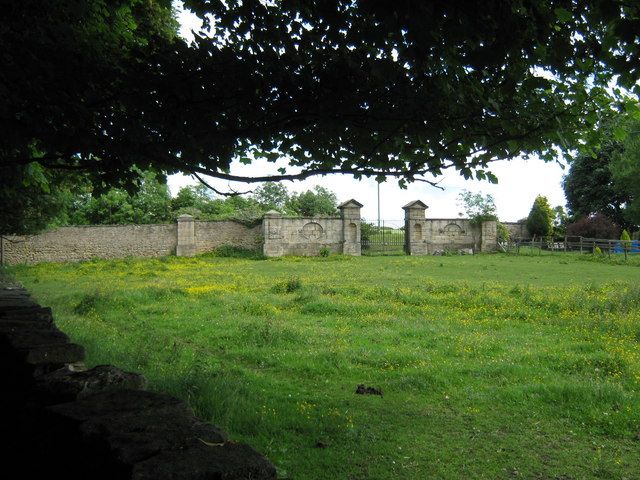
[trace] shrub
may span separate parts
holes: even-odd
[[[631,241],[631,238],[627,230],[625,229],[621,232],[620,240],[626,244]]]
[[[330,254],[330,250],[328,247],[324,246],[319,251],[320,258],[321,257],[328,257]]]
[[[501,223],[498,221],[496,224],[498,240],[501,242],[508,242],[510,239],[510,233],[506,226]]]
[[[365,250],[369,248],[369,242],[377,230],[374,224],[363,221],[361,223],[361,240],[363,247]]]
[[[624,229],[620,237],[620,242],[621,246],[625,253],[625,258],[626,256],[626,252],[630,251],[631,249],[631,238],[627,230],[625,229]]]

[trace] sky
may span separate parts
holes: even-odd
[[[565,206],[566,201],[562,187],[562,178],[567,170],[560,162],[546,163],[540,160],[515,160],[494,162],[490,169],[498,178],[498,184],[491,184],[486,181],[466,180],[453,171],[435,179],[442,190],[425,183],[416,182],[401,190],[395,179],[389,179],[380,185],[380,219],[398,221],[405,217],[401,207],[414,200],[421,200],[429,206],[426,212],[427,218],[458,218],[462,210],[457,201],[459,193],[465,190],[493,195],[500,221],[515,221],[527,217],[537,195],[546,196],[551,206]],[[373,179],[354,180],[350,175],[334,175],[313,178],[302,181],[284,183],[291,192],[301,192],[319,185],[334,191],[340,203],[353,198],[363,204],[362,217],[370,221],[378,219],[378,183]],[[232,173],[237,175],[258,176],[277,173],[276,169],[284,163],[269,164],[257,161],[250,165],[232,164]],[[188,39],[192,38],[191,30],[197,30],[200,24],[196,16],[183,10],[177,1],[175,5],[180,12],[181,35]],[[215,189],[246,191],[256,189],[260,184],[240,184],[204,177]],[[174,175],[167,178],[171,192],[174,196],[181,186],[199,183],[196,179],[182,175]]]

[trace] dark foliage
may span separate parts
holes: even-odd
[[[468,2],[374,2],[289,0],[285,2],[186,0],[185,5],[204,18],[213,18],[214,37],[201,36],[191,45],[176,37],[170,0],[58,0],[49,2],[0,0],[3,15],[0,21],[0,129],[0,163],[9,169],[37,162],[45,167],[89,172],[97,189],[120,183],[131,189],[135,184],[135,166],[142,170],[198,172],[229,180],[256,181],[299,178],[336,172],[413,181],[428,173],[439,175],[446,169],[496,181],[488,169],[489,161],[534,153],[549,161],[561,150],[597,140],[596,123],[611,110],[605,87],[616,74],[618,83],[633,90],[640,75],[638,28],[640,5],[633,2],[547,0]],[[298,170],[267,178],[235,176],[229,170],[232,159],[261,157],[271,161],[286,156]]]
[[[602,214],[598,213],[591,216],[583,217],[567,226],[567,236],[580,236],[589,238],[610,239],[618,239],[621,231],[620,227],[609,218]]]

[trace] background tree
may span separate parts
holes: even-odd
[[[78,175],[70,175],[63,172],[46,170],[36,163],[32,163],[22,168],[0,170],[0,233],[10,234],[14,233],[31,234],[36,233],[48,227],[69,224],[68,211],[88,187],[87,183],[83,177]],[[23,170],[30,170],[25,176]]]
[[[498,220],[497,214],[497,210],[493,196],[489,194],[475,193],[464,189],[458,196],[458,206],[464,210],[458,214],[461,215],[459,216],[468,218],[472,224],[479,225],[484,221],[491,220]]]
[[[625,192],[626,200],[623,222],[619,223],[632,230],[637,229],[640,224],[640,117],[638,118],[627,116],[621,122],[621,129],[624,135],[622,142],[622,147],[613,157],[609,166],[614,184],[621,190]]]
[[[553,208],[553,236],[560,237],[566,235],[566,229],[568,221],[568,216],[563,207],[561,206],[557,206]]]
[[[474,193],[464,189],[458,196],[458,206],[464,210],[458,214],[469,219],[471,224],[478,226],[483,223],[481,222],[495,220],[496,224],[498,239],[503,242],[509,241],[510,235],[510,231],[499,220],[497,214],[497,208],[493,196],[489,194],[484,195],[481,193]]]
[[[620,241],[621,245],[625,252],[627,252],[631,250],[631,238],[629,234],[626,229],[624,229],[621,234],[620,238],[621,242]]]
[[[92,193],[88,191],[78,194],[66,208],[66,218],[68,224],[138,224],[164,223],[171,220],[171,201],[170,194],[164,179],[151,171],[136,173],[141,176],[140,185],[136,193],[132,194],[121,188],[112,188],[103,193]]]
[[[171,205],[174,217],[176,218],[182,214],[188,214],[203,220],[218,213],[223,209],[220,206],[221,201],[216,202],[212,191],[203,184],[183,186],[171,201]]]
[[[165,223],[173,221],[182,214],[189,214],[200,220],[233,220],[251,224],[260,220],[265,212],[272,209],[276,206],[289,215],[302,216],[331,215],[336,214],[337,202],[335,193],[323,187],[317,187],[313,190],[291,195],[283,185],[275,184],[267,184],[253,195],[217,196],[206,186],[202,184],[185,186],[180,189],[174,198],[170,197],[164,178],[151,171],[137,173],[142,177],[140,188],[132,194],[121,188],[114,187],[102,193],[92,193],[90,184],[84,183],[84,189],[76,193],[63,195],[57,204],[56,225],[84,224],[132,224]]]
[[[527,229],[532,236],[546,237],[552,234],[553,230],[553,225],[554,213],[550,206],[547,198],[539,194],[534,201],[526,222]]]
[[[240,195],[216,197],[212,190],[202,184],[185,186],[180,189],[176,197],[172,199],[173,219],[182,214],[189,214],[200,220],[235,220],[252,223],[258,220],[268,208],[261,205],[255,198]]]
[[[286,206],[290,199],[290,195],[285,185],[278,183],[267,183],[257,188],[253,195],[254,199],[266,210],[276,210],[284,213]]]
[[[289,214],[306,217],[312,216],[333,215],[337,214],[337,198],[334,192],[320,186],[316,186],[313,190],[308,190],[304,192],[292,194],[286,204],[286,210]]]
[[[609,218],[619,225],[630,226],[625,211],[631,200],[629,189],[614,179],[612,172],[612,162],[619,157],[624,148],[623,142],[614,138],[614,130],[618,132],[618,137],[623,134],[613,121],[604,130],[605,140],[595,155],[580,155],[571,162],[569,171],[562,181],[570,217],[577,218],[584,216],[589,216],[600,213]],[[625,177],[622,161],[618,160],[620,177]]]
[[[164,177],[158,175],[152,171],[142,172],[142,180],[137,192],[132,197],[132,204],[134,212],[133,223],[140,224],[162,223],[171,220],[171,198],[169,190]]]
[[[187,210],[196,208],[200,204],[201,200],[196,190],[191,186],[183,186],[171,200],[171,208],[173,212],[188,213]]]
[[[630,89],[639,89],[640,60],[637,24],[640,6],[633,2],[534,0],[514,6],[511,2],[394,2],[392,8],[383,2],[295,0],[285,2],[188,0],[184,3],[213,28],[213,37],[202,35],[190,46],[176,36],[170,0],[59,0],[52,2],[2,0],[0,75],[0,128],[0,182],[30,183],[28,164],[89,172],[96,187],[122,184],[133,187],[137,170],[204,173],[222,179],[255,182],[278,179],[295,179],[336,172],[413,181],[454,169],[464,176],[496,181],[489,169],[490,162],[519,155],[555,159],[559,150],[568,152],[576,145],[598,143],[598,120],[612,111],[607,86],[612,79]],[[287,159],[296,172],[256,177],[235,176],[230,170],[232,159]],[[4,173],[12,169],[21,172],[16,179]]]

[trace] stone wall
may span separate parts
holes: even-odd
[[[177,242],[177,228],[174,223],[164,225],[123,225],[62,227],[38,235],[28,236],[10,236],[3,240],[3,263],[8,264],[79,261],[95,258],[121,258],[129,256],[138,257],[157,257],[175,254]]]
[[[261,249],[263,241],[261,224],[251,227],[232,221],[223,221],[215,222],[195,221],[195,253],[198,254],[214,250],[219,247],[225,245],[230,245],[247,249]]]
[[[446,251],[450,250],[454,251],[465,248],[470,248],[480,252],[482,229],[478,226],[472,226],[468,219],[428,219],[426,224],[425,235],[425,239],[429,246],[429,250],[432,252],[436,250],[442,251]]]
[[[299,255],[304,256],[317,255],[326,247],[330,252],[357,256],[361,254],[361,204],[353,199],[339,205],[340,217],[286,217],[275,211],[265,213],[262,224],[251,227],[232,221],[197,221],[189,215],[179,216],[177,224],[155,225],[90,226],[62,227],[36,236],[11,236],[1,241],[1,260],[6,264],[77,261],[99,258],[108,259],[128,257],[193,256],[227,245],[241,248],[262,250],[265,256]],[[428,206],[417,199],[404,207],[405,213],[405,251],[413,256],[472,248],[474,252],[491,252],[497,249],[496,222],[486,222],[480,226],[472,226],[468,219],[425,219],[425,212]],[[505,223],[513,238],[527,237],[526,226],[518,223]]]
[[[526,223],[512,222],[501,222],[507,229],[509,231],[511,239],[518,239],[529,238],[531,237],[526,227]]]
[[[178,224],[77,226],[63,227],[37,235],[27,236],[9,236],[2,240],[2,259],[4,264],[32,264],[46,262],[82,261],[94,258],[109,259],[129,257],[158,257],[172,255],[188,256],[213,250],[221,245],[231,245],[243,248],[258,249],[262,246],[262,225],[251,227],[232,221],[213,221],[209,222],[193,221],[193,217],[185,216],[180,218]],[[179,238],[190,237],[192,243],[187,247],[179,245]]]

